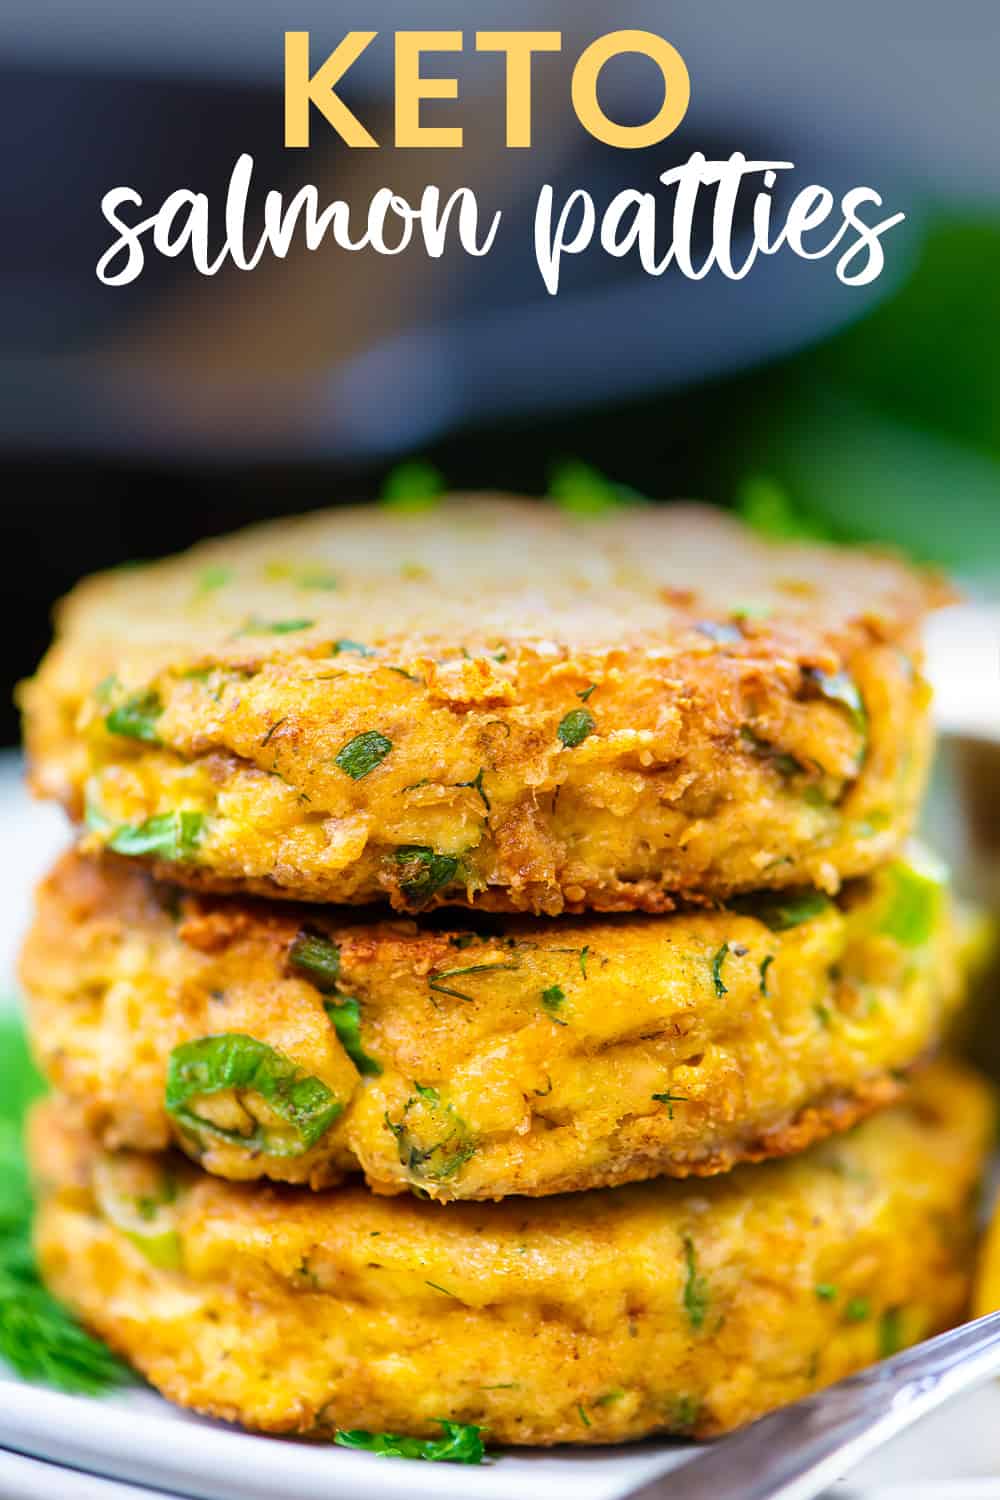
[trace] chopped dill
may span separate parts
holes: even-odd
[[[486,963],[472,965],[441,971],[432,971],[428,976],[428,985],[432,991],[470,1002],[474,1001],[475,997],[453,987],[445,985],[442,981],[473,974],[504,971],[510,972],[519,969],[518,963]]]

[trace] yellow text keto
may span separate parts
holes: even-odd
[[[582,51],[573,68],[569,102],[583,128],[603,143],[625,150],[655,146],[678,129],[690,102],[690,78],[682,54],[665,38],[645,30],[623,29],[599,37]],[[422,65],[425,54],[461,54],[465,48],[465,34],[459,30],[411,31],[394,33],[394,147],[459,149],[463,144],[459,77],[425,76]],[[376,148],[381,144],[337,92],[346,74],[379,35],[373,31],[351,31],[318,65],[311,56],[309,32],[293,31],[285,33],[284,83],[286,148],[309,148],[314,110],[353,148]],[[528,149],[532,143],[532,92],[534,55],[562,51],[562,34],[557,31],[476,31],[474,49],[502,56],[506,108],[506,146]],[[650,58],[662,76],[663,100],[655,114],[645,123],[625,125],[610,118],[599,101],[598,86],[602,71],[613,58],[630,53]],[[425,121],[424,102],[434,105],[435,123]]]

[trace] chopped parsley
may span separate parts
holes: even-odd
[[[420,1439],[386,1433],[374,1433],[362,1430],[342,1430],[335,1433],[334,1442],[341,1446],[370,1452],[379,1456],[470,1464],[482,1464],[485,1456],[481,1428],[475,1425],[455,1423],[444,1419],[438,1419],[444,1435],[437,1439]]]
[[[331,648],[331,655],[336,656],[340,654],[351,653],[357,654],[363,657],[373,657],[378,654],[374,649],[360,642],[344,638],[333,641]]]
[[[360,1028],[361,1011],[360,1002],[354,998],[326,1001],[324,1007],[343,1048],[362,1076],[376,1076],[382,1073],[381,1065],[364,1050]]]
[[[582,1422],[586,1427],[590,1428],[592,1425],[584,1407],[581,1402],[577,1407],[577,1410]]]
[[[153,688],[131,695],[107,714],[104,721],[106,729],[111,733],[155,745],[161,744],[156,728],[156,724],[163,711],[163,705],[159,695]]]
[[[549,477],[548,495],[563,510],[581,516],[600,516],[630,504],[643,503],[646,498],[628,486],[610,480],[595,467],[578,459],[564,459],[551,467]]]
[[[730,952],[730,947],[729,943],[724,943],[715,953],[711,961],[712,978],[716,996],[720,998],[725,997],[729,992],[722,978],[722,969],[726,959]]]
[[[764,997],[769,997],[768,982],[768,972],[774,960],[775,955],[769,954],[764,958],[759,967],[760,983],[760,992]]]
[[[813,1008],[817,1019],[820,1025],[825,1029],[829,1029],[831,1022],[831,1012],[829,1007],[822,1003],[816,1003]]]
[[[815,1295],[820,1301],[829,1302],[834,1301],[838,1294],[838,1289],[835,1284],[827,1283],[818,1283],[814,1288]]]
[[[335,764],[354,780],[360,780],[378,767],[393,748],[393,742],[377,731],[371,730],[359,734],[346,743],[335,757]]]
[[[402,845],[395,850],[395,861],[400,867],[400,892],[412,902],[424,903],[441,889],[452,883],[459,870],[459,859],[455,856],[438,853],[428,846],[412,845]]]
[[[862,1296],[857,1296],[849,1300],[844,1309],[844,1320],[849,1323],[865,1322],[871,1315],[871,1306],[869,1298]]]
[[[435,508],[447,487],[443,473],[432,464],[424,460],[412,459],[396,465],[386,476],[379,495],[380,503],[387,507],[402,511],[421,511]]]
[[[651,1097],[653,1100],[664,1104],[667,1108],[668,1118],[671,1122],[674,1120],[674,1105],[679,1102],[688,1102],[688,1096],[683,1096],[673,1093],[669,1088],[666,1092],[654,1093]]]
[[[245,621],[238,634],[243,635],[269,634],[280,635],[295,633],[312,628],[316,622],[310,618],[295,618],[276,620],[268,620],[252,615]]]
[[[587,708],[573,709],[563,717],[557,728],[557,737],[566,748],[576,748],[596,729],[596,720]]]
[[[165,1101],[166,1112],[197,1139],[206,1136],[253,1151],[288,1157],[303,1154],[316,1144],[343,1112],[343,1105],[320,1079],[304,1074],[298,1063],[253,1037],[238,1033],[226,1033],[197,1039],[174,1048],[169,1059]],[[258,1122],[250,1134],[220,1127],[191,1109],[191,1100],[225,1092],[257,1094],[290,1129],[287,1134]]]
[[[583,703],[587,703],[592,694],[596,689],[597,684],[591,683],[588,687],[577,692],[576,695]]]
[[[206,820],[203,814],[191,811],[176,811],[152,816],[139,825],[120,825],[107,840],[107,847],[120,854],[134,857],[154,856],[166,861],[179,862],[192,857],[203,837]]]
[[[322,935],[303,930],[296,937],[289,951],[289,962],[295,968],[306,973],[311,981],[322,993],[327,994],[335,991],[340,968],[340,951],[337,945]]]
[[[696,1253],[693,1241],[690,1235],[685,1235],[683,1242],[685,1262],[685,1280],[683,1292],[683,1303],[691,1328],[698,1330],[703,1326],[710,1300],[707,1280],[698,1273]]]
[[[552,985],[543,990],[541,996],[541,1004],[552,1020],[561,1025],[567,1024],[559,1018],[558,1013],[565,1001],[566,997],[561,987],[557,985]]]
[[[498,962],[472,965],[441,971],[432,971],[428,976],[429,989],[436,992],[466,1001],[473,1002],[475,997],[451,986],[445,985],[442,981],[462,976],[490,972],[518,970],[519,964]]]

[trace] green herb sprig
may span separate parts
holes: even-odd
[[[470,1464],[483,1463],[485,1456],[481,1427],[470,1424],[463,1424],[439,1419],[444,1434],[438,1439],[420,1439],[386,1433],[374,1433],[362,1430],[343,1430],[336,1433],[334,1440],[337,1445],[370,1452],[379,1456]]]
[[[35,1263],[31,1234],[33,1205],[21,1138],[24,1113],[29,1103],[42,1091],[42,1084],[30,1062],[20,1021],[11,1014],[0,1019],[0,1357],[23,1379],[40,1381],[70,1393],[98,1395],[130,1382],[130,1373],[105,1345],[87,1334],[42,1285]]]

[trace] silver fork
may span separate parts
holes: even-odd
[[[878,1447],[955,1395],[1000,1374],[1000,1312],[995,1312],[927,1341],[775,1413],[726,1438],[704,1454],[629,1493],[623,1500],[810,1500]]]

